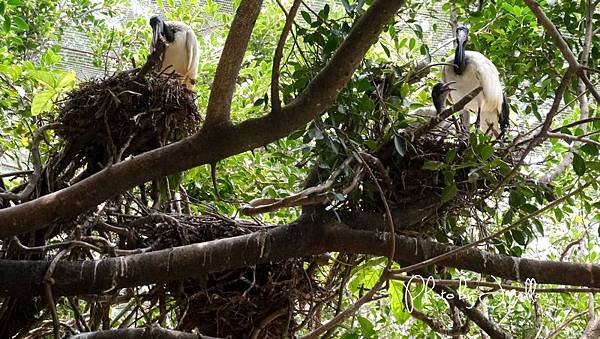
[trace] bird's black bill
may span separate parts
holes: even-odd
[[[456,39],[457,45],[455,50],[455,54],[454,63],[458,66],[455,69],[455,73],[459,74],[463,73],[466,67],[465,55],[466,45],[468,38],[468,28],[465,26],[459,26],[456,31]]]
[[[456,81],[450,81],[442,85],[441,89],[442,91],[442,93],[446,94],[452,91],[456,89],[449,87],[452,85],[456,83]]]
[[[154,51],[159,40],[162,35],[164,35],[163,29],[164,25],[161,19],[155,16],[154,16],[150,18],[150,24],[152,28],[153,32],[152,40],[151,41],[152,51]]]

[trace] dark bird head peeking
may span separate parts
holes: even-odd
[[[444,108],[445,102],[450,92],[455,89],[449,87],[457,81],[450,81],[446,83],[439,82],[434,85],[432,89],[431,95],[434,106],[438,115],[442,112]]]
[[[157,43],[161,36],[168,42],[173,42],[175,37],[175,33],[173,29],[167,25],[165,21],[158,16],[153,16],[149,19],[149,23],[152,28],[153,32],[151,43],[152,48],[154,49]]]
[[[463,25],[459,25],[456,30],[456,47],[455,52],[454,63],[458,66],[454,68],[455,73],[461,75],[465,71],[466,65],[466,60],[465,56],[466,44],[467,44],[469,31],[467,27]]]

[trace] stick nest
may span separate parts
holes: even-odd
[[[59,105],[58,120],[61,124],[56,134],[66,142],[67,160],[74,161],[85,159],[94,167],[99,163],[104,167],[107,163],[116,162],[130,155],[135,155],[181,139],[197,131],[200,125],[200,116],[194,101],[194,94],[182,86],[178,79],[151,73],[140,79],[136,79],[137,70],[122,72],[107,78],[94,80],[84,83],[70,93]]]
[[[304,263],[308,260],[292,258],[284,261],[271,262],[250,267],[209,274],[199,278],[169,283],[166,288],[169,293],[174,296],[180,309],[186,311],[181,313],[177,329],[185,331],[200,330],[203,334],[220,337],[230,336],[234,338],[250,337],[254,331],[260,331],[260,338],[281,338],[294,333],[299,327],[294,321],[294,317],[307,302],[306,298],[320,299],[332,292],[320,287],[318,281],[306,273]],[[256,231],[256,224],[248,225],[221,217],[157,214],[141,218],[131,224],[131,229],[135,229],[139,241],[134,247],[148,247],[155,250],[248,234]]]

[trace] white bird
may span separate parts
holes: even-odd
[[[150,26],[152,27],[153,33],[151,44],[151,50],[154,51],[157,43],[161,37],[165,39],[166,46],[162,61],[161,70],[169,73],[174,72],[180,76],[182,82],[187,88],[191,90],[196,82],[198,64],[199,62],[199,48],[197,39],[193,30],[185,23],[178,21],[165,21],[157,16],[152,16],[149,21]]]
[[[456,64],[455,68],[447,65],[442,68],[442,81],[446,83],[454,80],[454,91],[449,94],[449,98],[454,104],[477,87],[482,87],[482,91],[472,101],[466,105],[461,117],[464,126],[469,130],[470,122],[469,111],[478,114],[478,118],[480,130],[486,134],[490,133],[497,137],[504,135],[508,126],[508,119],[509,109],[497,69],[491,61],[479,52],[465,50],[468,37],[468,28],[464,26],[459,26],[456,31],[456,45],[455,55],[447,60],[447,64]]]

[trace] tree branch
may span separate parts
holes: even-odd
[[[55,269],[53,290],[56,295],[96,294],[110,289],[136,286],[200,276],[210,273],[250,266],[276,260],[333,252],[358,253],[386,256],[390,253],[391,237],[382,235],[381,231],[356,230],[338,222],[326,223],[300,222],[246,235],[123,257],[113,257],[100,260],[74,261],[58,261]],[[556,284],[599,288],[600,284],[600,265],[545,261],[512,257],[486,252],[471,248],[454,256],[449,256],[437,263],[439,265],[458,268],[523,282],[527,278],[533,278],[538,284]],[[50,262],[39,260],[0,260],[0,296],[15,295],[41,295],[43,278]],[[421,239],[397,235],[395,259],[410,263],[417,263],[455,250],[459,247]],[[362,219],[360,226],[385,227],[385,221],[380,216],[370,221]],[[358,221],[351,216],[346,216],[348,223]]]
[[[451,257],[456,257],[463,252],[475,247],[488,241],[495,239],[509,231],[516,228],[529,220],[558,205],[573,196],[580,193],[586,188],[597,182],[592,180],[565,195],[542,208],[538,209],[508,226],[503,228],[495,233],[465,245],[456,248],[451,251],[426,260],[417,264],[415,264],[393,271],[394,274],[408,272],[426,267]]]
[[[230,29],[216,70],[207,108],[205,125],[210,126],[221,124],[230,124],[230,119],[231,103],[235,89],[236,82],[241,66],[254,26],[262,5],[262,0],[243,0],[238,8]]]
[[[272,68],[271,92],[272,112],[278,112],[281,110],[281,103],[279,93],[279,83],[281,59],[287,38],[292,26],[299,7],[301,3],[301,0],[295,0],[286,16],[286,20],[280,36],[280,38],[274,54]]]
[[[418,128],[413,134],[413,139],[417,139],[424,134],[436,126],[451,115],[461,110],[471,101],[482,91],[482,87],[478,87],[466,95],[457,102],[452,106],[445,109],[437,117],[433,117],[428,123]]]

